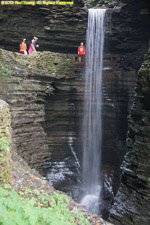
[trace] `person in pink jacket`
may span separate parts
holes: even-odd
[[[31,54],[33,52],[31,51],[36,51],[36,50],[33,43],[34,43],[34,40],[32,40],[28,51],[28,54]]]

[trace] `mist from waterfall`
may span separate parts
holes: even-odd
[[[95,213],[99,213],[99,207],[101,187],[100,176],[101,157],[102,137],[102,123],[101,119],[102,97],[102,75],[103,61],[104,39],[105,30],[104,27],[104,20],[106,9],[89,9],[88,14],[88,25],[86,37],[86,59],[85,82],[84,107],[83,130],[83,169],[82,178],[83,188],[86,193],[81,202],[83,204],[87,206],[87,208]]]

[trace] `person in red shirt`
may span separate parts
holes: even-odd
[[[83,42],[81,42],[81,44],[78,48],[78,55],[85,55],[85,47],[83,46]]]

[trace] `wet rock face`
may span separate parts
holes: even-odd
[[[132,70],[133,71],[126,71],[120,70],[116,68],[113,68],[109,70],[104,70],[103,75],[103,102],[102,113],[103,129],[102,134],[103,132],[102,151],[102,171],[103,176],[102,181],[103,186],[102,197],[102,202],[103,208],[102,213],[104,218],[107,219],[108,217],[108,212],[111,207],[113,199],[117,192],[119,186],[120,180],[120,166],[122,162],[124,155],[126,151],[126,144],[127,122],[127,117],[133,101],[135,83],[136,81],[136,71]]]
[[[12,127],[13,131],[12,135],[13,141],[13,147],[28,163],[33,168],[40,169],[42,164],[47,160],[50,160],[52,152],[62,158],[64,158],[64,154],[68,156],[69,142],[65,139],[68,138],[67,133],[69,129],[75,121],[72,122],[68,112],[73,117],[72,111],[76,117],[76,105],[72,105],[73,94],[76,95],[76,88],[80,89],[79,83],[81,82],[79,75],[78,68],[73,66],[72,59],[64,54],[53,53],[49,52],[37,53],[26,56],[16,53],[0,50],[0,68],[4,71],[0,79],[0,93],[3,99],[6,99],[10,106],[12,117]],[[55,128],[51,130],[49,138],[49,130],[45,129],[50,126]],[[52,105],[52,111],[47,117],[47,112]],[[58,125],[59,122],[62,126],[66,126],[63,131]],[[55,104],[55,98],[58,99],[60,104]],[[55,109],[59,113],[55,115]],[[60,141],[60,147],[57,146]],[[46,125],[48,121],[50,125]],[[70,107],[70,112],[67,111]],[[58,91],[60,94],[56,95]],[[58,130],[59,135],[56,134]],[[60,138],[60,132],[62,135]],[[53,147],[56,145],[56,149]],[[53,97],[53,95],[58,97]],[[51,101],[47,104],[49,100]]]
[[[5,101],[1,100],[0,101],[0,185],[10,182],[12,173],[12,167],[11,152],[12,148],[11,150],[11,117],[8,104]]]
[[[147,225],[150,223],[149,207],[150,195],[149,189],[150,187],[150,179],[149,181],[150,173],[150,165],[149,163],[150,153],[149,149],[150,145],[150,135],[149,131],[150,123],[150,105],[149,101],[150,95],[150,88],[149,84],[150,74],[150,55],[147,55],[145,61],[139,71],[138,81],[137,84],[135,101],[128,120],[129,122],[129,131],[127,140],[128,150],[123,163],[122,168],[122,177],[121,186],[118,193],[111,211],[110,217],[110,221],[117,225],[121,224],[126,225],[126,224]]]
[[[121,54],[120,63],[123,69],[130,68],[130,67],[137,68],[142,64],[143,56],[147,49],[149,37],[149,8],[147,0],[134,0],[130,1],[120,0],[122,1],[114,0],[97,0],[93,1],[89,0],[83,1],[79,0],[75,2],[74,7],[60,6],[50,6],[46,7],[45,5],[37,6],[2,6],[0,9],[0,24],[1,28],[0,41],[0,47],[8,50],[19,51],[19,44],[22,38],[26,38],[28,47],[33,36],[38,36],[39,51],[45,50],[58,52],[71,53],[77,53],[77,48],[82,40],[85,43],[87,20],[88,15],[87,8],[97,7],[98,8],[107,8],[122,7],[120,13],[112,13],[112,23],[109,29],[110,36],[109,52]]]
[[[28,163],[33,168],[35,168],[47,175],[49,180],[58,188],[72,195],[76,199],[80,200],[79,197],[82,192],[79,187],[80,181],[80,164],[82,156],[81,135],[82,128],[83,108],[84,64],[79,64],[73,61],[71,56],[64,54],[45,52],[41,53],[37,52],[27,56],[2,50],[0,50],[0,63],[5,69],[5,75],[0,76],[0,93],[4,99],[6,99],[10,106],[12,116],[13,140],[13,147]],[[106,218],[114,195],[118,189],[119,177],[119,169],[125,150],[125,143],[126,127],[125,123],[128,111],[132,101],[136,77],[136,70],[126,71],[121,70],[117,67],[111,68],[106,67],[104,70],[103,79],[103,136],[104,134],[102,161],[104,174],[103,183],[104,189],[103,193],[104,211]],[[12,72],[8,75],[8,71]],[[74,195],[71,194],[74,190]]]
[[[45,110],[45,119],[44,128],[48,138],[48,143],[51,154],[51,159],[44,163],[43,168],[44,171],[50,184],[53,184],[56,188],[66,192],[73,197],[76,201],[80,202],[83,191],[81,186],[80,188],[82,160],[82,153],[81,138],[83,111],[83,84],[84,84],[81,67],[80,69],[81,75],[78,70],[76,79],[68,80],[60,80],[54,81],[55,90],[53,95],[50,95],[47,99]],[[109,210],[111,206],[112,200],[118,189],[120,172],[120,165],[126,150],[125,139],[127,130],[126,119],[133,100],[136,75],[136,71],[123,71],[116,68],[104,69],[103,78],[103,109],[102,113],[103,127],[103,143],[102,164],[103,196],[102,211],[104,218],[107,218]]]
[[[9,102],[12,120],[11,127],[12,125],[12,138],[13,150],[18,152],[28,163],[33,168],[37,168],[41,164],[41,160],[48,155],[48,147],[46,143],[46,135],[41,125],[41,124],[44,119],[44,104],[43,104],[46,87],[50,87],[50,83],[47,82],[46,85],[43,81],[43,85],[40,84],[40,80],[34,81],[33,77],[37,75],[36,73],[31,73],[30,69],[27,69],[26,61],[24,57],[20,66],[18,54],[18,63],[16,62],[17,58],[17,55],[7,52],[1,51],[1,62],[4,68],[7,68],[7,65],[9,65],[9,70],[11,71],[11,75],[5,76],[0,76],[0,90],[2,98]],[[13,60],[13,65],[7,63],[7,60],[12,62]],[[40,95],[42,89],[44,94]],[[26,69],[23,69],[24,65],[26,65]],[[39,102],[37,105],[37,101]]]
[[[72,80],[68,79],[60,80],[54,82],[55,90],[53,95],[46,98],[47,102],[45,108],[45,118],[44,129],[48,136],[48,141],[49,147],[53,153],[52,162],[62,161],[72,155],[73,161],[74,159],[73,152],[71,152],[71,148],[75,149],[75,153],[76,152],[82,149],[81,148],[79,141],[82,119],[83,95],[83,84],[82,86],[83,78],[79,72],[76,77],[72,77]],[[80,153],[81,156],[81,150]]]
[[[29,48],[30,42],[35,35],[39,38],[38,43],[40,45],[39,50],[40,50],[70,53],[73,52],[77,53],[77,46],[79,46],[80,42],[85,40],[86,27],[87,21],[87,11],[82,9],[78,2],[77,5],[73,7],[61,6],[54,6],[46,7],[45,5],[37,6],[5,6],[0,8],[0,24],[2,32],[0,36],[0,47],[8,50],[15,51],[19,51],[19,45],[22,38],[26,38],[27,47]]]
[[[13,147],[28,163],[32,167],[47,175],[48,180],[59,189],[65,191],[79,201],[79,197],[82,192],[79,187],[80,181],[81,163],[82,153],[81,138],[83,111],[84,64],[79,64],[73,61],[73,56],[63,54],[48,52],[39,53],[39,52],[27,56],[2,50],[0,52],[0,63],[5,69],[5,76],[0,76],[0,93],[4,99],[6,99],[10,106],[12,116],[13,140]],[[119,168],[125,151],[126,119],[128,111],[132,102],[136,77],[136,70],[126,71],[121,70],[117,67],[112,68],[104,67],[103,82],[103,150],[102,156],[103,171],[103,185],[104,187],[103,196],[105,219],[108,214],[108,209],[111,205],[112,199],[118,188],[119,178]],[[8,70],[12,73],[8,75]]]
[[[120,62],[121,67],[125,69],[126,68],[134,67],[135,68],[139,68],[143,60],[143,57],[148,48],[149,39],[150,35],[148,27],[150,22],[150,16],[149,18],[150,13],[149,8],[148,1],[144,0],[144,1],[137,0],[139,1],[132,0],[134,1],[127,1],[121,0],[123,1],[120,1],[122,7],[120,13],[113,13],[112,16],[112,22],[111,35],[110,39],[111,39],[110,47],[110,51],[112,52],[116,52],[121,53]]]
[[[132,104],[135,91],[134,89],[137,75],[135,70],[128,71],[124,71],[116,68],[117,69],[104,70],[103,75],[103,105],[102,110],[103,132],[103,146],[104,152],[102,161],[106,164],[109,163],[120,167],[126,150],[126,143],[127,121],[127,117]]]
[[[112,8],[116,6],[120,6],[121,4],[122,3],[118,0],[84,0],[84,3],[87,8],[95,8],[93,7],[98,8]]]

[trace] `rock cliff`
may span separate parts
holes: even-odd
[[[71,127],[71,121],[67,119],[70,111],[73,107],[70,102],[73,97],[72,93],[81,87],[77,84],[80,82],[79,73],[74,72],[79,70],[74,66],[71,58],[64,54],[53,53],[49,52],[37,53],[26,56],[16,53],[8,52],[10,51],[0,50],[0,64],[1,68],[0,83],[0,90],[1,98],[5,99],[9,103],[12,116],[12,131],[13,147],[28,163],[33,168],[40,168],[43,162],[50,158],[51,152],[56,143],[58,155],[63,158],[67,151],[67,147],[61,147],[66,141],[66,128],[64,128],[64,133],[60,134],[62,128],[58,130],[59,134],[58,136],[54,129],[58,127],[57,115],[54,113],[49,114],[49,118],[45,116],[47,113],[47,108],[45,113],[45,108],[51,95],[51,99],[49,105],[53,107],[53,99],[57,98],[59,102],[54,109],[59,113],[59,122],[62,117],[62,126],[66,124]],[[51,142],[49,144],[47,133],[45,131],[48,126],[53,126],[50,136]],[[48,145],[52,142],[53,147],[49,149]],[[65,153],[61,156],[61,151]],[[46,124],[49,120],[50,125]],[[53,98],[53,95],[58,96]],[[57,92],[61,94],[56,95]],[[66,96],[67,92],[69,96]],[[58,145],[59,141],[61,145]]]
[[[0,50],[0,66],[1,70],[0,83],[0,96],[9,103],[12,116],[12,133],[13,147],[28,163],[33,168],[37,169],[45,175],[52,171],[52,176],[48,178],[56,187],[69,193],[73,190],[72,186],[79,184],[80,176],[80,164],[82,156],[81,137],[81,131],[83,112],[83,95],[84,73],[84,62],[79,63],[77,55],[71,55],[48,52],[37,52],[28,56],[3,50]],[[103,120],[103,149],[102,158],[104,177],[103,181],[104,191],[104,203],[106,200],[105,211],[110,207],[112,199],[118,188],[119,180],[119,168],[126,150],[125,145],[125,139],[127,128],[126,123],[126,119],[128,112],[133,100],[136,75],[136,70],[125,71],[121,69],[116,64],[111,68],[104,67],[103,82],[103,110],[102,114]],[[75,186],[75,190],[79,189]]]
[[[142,62],[144,53],[146,52],[148,46],[149,36],[149,16],[150,12],[147,0],[127,0],[129,1],[121,0],[96,0],[94,1],[88,0],[86,1],[75,1],[74,6],[46,6],[44,5],[28,6],[21,5],[1,6],[0,11],[0,25],[1,29],[0,38],[0,47],[12,51],[19,51],[19,44],[22,38],[26,38],[28,47],[33,36],[38,36],[39,40],[38,41],[40,46],[38,51],[44,51],[42,50],[69,53],[77,53],[77,48],[81,41],[85,41],[88,14],[87,9],[92,7],[103,8],[112,8],[117,9],[117,7],[121,7],[120,12],[116,13],[117,12],[112,13],[111,24],[107,32],[110,34],[109,39],[110,43],[108,52],[121,54],[120,62],[123,68],[130,67],[139,68]]]
[[[142,225],[150,225],[150,215],[149,211],[150,191],[149,192],[150,184],[150,165],[149,161],[150,155],[150,131],[149,133],[150,125],[150,104],[149,100],[150,96],[150,88],[149,84],[150,76],[150,55],[147,55],[143,64],[139,72],[136,90],[135,100],[130,115],[128,119],[129,125],[129,130],[128,134],[127,143],[128,151],[125,157],[124,161],[122,165],[122,173],[121,186],[115,199],[114,205],[111,210],[110,219],[114,224],[118,225],[123,224],[121,225],[131,224]]]
[[[104,185],[109,190],[112,185],[108,181],[109,174],[114,180],[117,172],[117,181],[111,181],[117,184],[112,193],[106,190],[104,194],[106,199],[115,193],[118,187],[119,167],[126,149],[125,144],[125,137],[127,128],[126,119],[133,97],[136,77],[136,73],[133,68],[137,69],[143,60],[143,56],[148,46],[149,34],[149,7],[146,0],[128,0],[112,1],[104,0],[86,1],[78,0],[73,7],[51,6],[2,6],[0,9],[0,24],[1,28],[0,39],[0,47],[14,51],[18,51],[20,39],[26,37],[28,47],[32,36],[38,36],[40,47],[38,52],[31,56],[25,56],[7,51],[0,50],[0,64],[3,75],[0,78],[0,95],[9,103],[12,116],[13,140],[13,147],[31,166],[40,170],[43,162],[64,160],[70,161],[70,153],[73,146],[79,159],[81,158],[80,146],[81,147],[79,130],[82,116],[83,76],[84,65],[80,66],[74,65],[72,61],[72,57],[62,53],[76,53],[77,47],[81,41],[85,41],[85,36],[87,24],[87,8],[92,7],[113,7],[117,6],[121,7],[120,11],[112,13],[111,22],[106,30],[109,35],[109,48],[105,48],[107,52],[119,54],[118,67],[104,72],[103,99],[104,99],[103,116],[104,137],[103,146],[104,151],[103,156],[103,164],[110,168],[105,170],[107,179],[104,178]],[[70,167],[75,171],[77,166],[71,161]],[[110,166],[115,167],[112,174],[106,170],[111,170]],[[49,50],[61,53],[42,52],[44,50]],[[74,152],[71,157],[75,159]]]
[[[80,42],[85,40],[86,27],[87,23],[87,10],[84,9],[78,6],[71,7],[67,6],[50,6],[40,5],[32,6],[16,5],[12,6],[2,6],[0,9],[0,24],[1,28],[0,43],[1,41],[0,47],[13,51],[19,51],[19,44],[22,38],[26,38],[27,46],[29,47],[31,39],[36,35],[39,39],[39,51],[50,51],[70,53],[72,52],[77,53],[77,47],[80,43]]]
[[[5,101],[1,100],[0,101],[0,185],[1,185],[10,181],[11,180],[12,170],[11,149],[11,117],[8,104]]]

